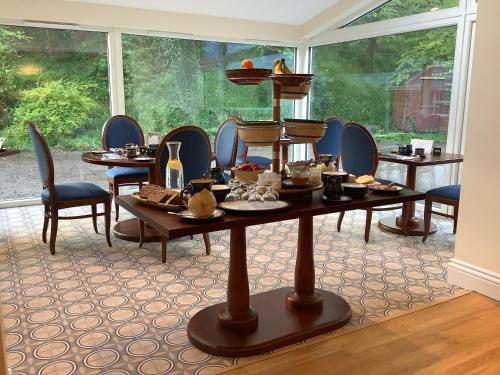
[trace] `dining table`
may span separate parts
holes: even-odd
[[[81,160],[86,163],[111,167],[144,167],[149,168],[148,181],[151,184],[156,184],[155,165],[155,157],[149,157],[148,160],[142,160],[138,157],[144,157],[141,154],[137,157],[128,157],[124,155],[115,154],[113,158],[109,156],[114,152],[112,151],[106,153],[98,151],[100,152],[84,152],[81,156]],[[141,240],[140,229],[136,219],[125,219],[117,222],[113,229],[114,236],[121,239],[134,242],[140,242]],[[145,226],[143,242],[158,242],[162,240],[160,234],[149,226]]]
[[[442,153],[438,155],[430,154],[426,154],[425,157],[400,155],[395,153],[379,153],[378,157],[380,161],[406,165],[407,169],[406,176],[406,187],[412,190],[416,189],[417,171],[418,167],[457,163],[463,162],[463,155],[450,153]],[[406,234],[412,236],[422,236],[424,233],[424,220],[415,216],[415,201],[404,206],[402,215],[395,217],[388,217],[380,219],[378,225],[380,229],[393,233],[402,234],[406,231]],[[431,222],[429,234],[434,234],[437,230],[437,226]],[[405,216],[407,219],[406,230],[403,224]]]
[[[17,154],[18,154],[22,151],[18,150],[12,149],[1,149],[0,152],[0,158],[5,157],[11,156]]]
[[[362,198],[333,203],[321,201],[322,190],[314,192],[311,198],[293,201],[283,209],[274,211],[245,214],[226,211],[224,216],[213,220],[190,220],[142,203],[130,196],[125,195],[116,197],[116,202],[135,216],[152,227],[168,240],[196,234],[225,230],[230,231],[229,264],[226,301],[203,308],[190,319],[187,329],[188,338],[194,346],[203,351],[214,355],[240,357],[259,354],[321,334],[332,331],[347,324],[351,318],[351,307],[342,297],[328,290],[315,287],[314,244],[313,216],[393,204],[404,204],[424,199],[426,194],[404,188],[400,193],[389,195],[381,195],[371,192]],[[250,295],[247,267],[246,227],[256,225],[289,220],[298,219],[298,234],[294,286],[279,288],[256,294]]]

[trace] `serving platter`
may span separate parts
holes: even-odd
[[[139,202],[143,204],[161,209],[166,211],[173,212],[178,212],[186,209],[187,208],[183,205],[175,205],[162,203],[158,203],[150,201],[139,196],[139,193],[131,193],[131,197]]]
[[[281,210],[289,207],[291,203],[284,201],[279,200],[277,201],[263,201],[265,202],[246,201],[240,200],[242,201],[225,201],[220,203],[219,207],[230,213],[243,214],[252,214],[263,213]]]
[[[230,69],[225,71],[226,77],[232,82],[236,84],[243,85],[255,85],[259,84],[265,80],[271,75],[272,71],[269,69]]]

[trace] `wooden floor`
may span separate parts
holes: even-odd
[[[315,343],[305,343],[280,354],[267,356],[261,360],[224,371],[224,375],[259,374],[285,374],[289,375],[320,374],[467,374],[500,374],[500,303],[475,293],[471,293],[466,295],[393,319],[361,329],[337,335]]]

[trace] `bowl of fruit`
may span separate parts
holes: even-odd
[[[272,73],[271,69],[255,68],[253,62],[249,59],[244,59],[241,64],[241,69],[230,69],[225,71],[226,77],[232,82],[241,85],[255,85],[260,83],[268,78]]]
[[[239,180],[244,183],[249,183],[256,182],[259,174],[263,173],[266,169],[264,167],[258,164],[252,163],[244,163],[232,168],[235,177]]]

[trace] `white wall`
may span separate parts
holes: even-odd
[[[203,36],[210,39],[228,41],[234,40],[263,41],[273,41],[295,45],[301,41],[301,26],[296,26],[272,23],[236,20],[225,18],[194,15],[148,10],[56,0],[0,0],[0,21],[37,20],[47,22],[59,22],[70,23],[107,29],[112,28],[143,31],[147,30],[178,34],[193,38],[192,35]]]
[[[500,130],[499,108],[500,104],[500,23],[498,18],[500,14],[500,2],[493,0],[483,0],[479,3],[478,10],[468,113],[468,126],[465,144],[465,155],[455,256],[449,267],[449,282],[469,289],[473,289],[496,299],[500,299],[500,220],[498,216],[500,212]]]

